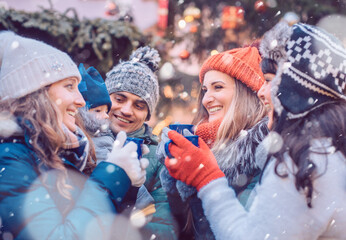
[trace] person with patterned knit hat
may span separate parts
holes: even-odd
[[[145,157],[149,159],[149,166],[147,169],[147,178],[144,185],[154,200],[155,207],[155,211],[150,222],[141,229],[144,239],[177,239],[177,235],[176,224],[171,212],[165,191],[162,187],[159,174],[164,167],[163,163],[159,162],[155,154],[158,142],[158,137],[152,134],[152,130],[145,122],[149,120],[154,111],[158,101],[159,95],[159,85],[156,73],[159,67],[160,57],[156,50],[147,46],[139,48],[133,52],[128,61],[122,61],[111,69],[106,75],[105,83],[112,102],[112,107],[109,113],[110,119],[110,127],[115,135],[120,131],[125,131],[129,137],[142,138],[149,147],[150,151]]]
[[[123,147],[126,137],[126,132],[118,133],[117,141],[107,159],[95,167],[90,160],[88,151],[92,146],[85,133],[76,123],[76,112],[86,104],[78,88],[81,76],[76,65],[66,53],[40,41],[19,36],[10,31],[1,31],[0,36],[0,198],[1,239],[109,239],[113,234],[114,222],[119,216],[116,210],[131,186],[140,186],[145,182],[146,174],[145,169],[149,161],[143,158],[139,161],[133,154],[137,149],[136,144],[128,144]],[[91,169],[91,173],[88,177],[84,173],[85,169]]]
[[[79,109],[78,113],[76,116],[76,121],[89,135],[94,145],[94,151],[90,153],[95,163],[99,164],[104,161],[107,161],[109,152],[112,150],[114,142],[114,136],[109,126],[109,120],[108,112],[110,111],[112,104],[104,81],[101,75],[94,67],[90,67],[86,70],[81,62],[79,69],[82,79],[78,86],[78,88],[82,95],[86,103],[85,107]],[[143,209],[153,203],[153,198],[148,192],[144,185],[137,187],[130,187],[121,204],[117,204],[117,211],[126,217],[136,203],[136,210]],[[147,146],[143,145],[142,153],[148,152]]]
[[[290,26],[284,22],[280,22],[264,35],[260,48],[264,57],[273,60],[272,64],[278,66],[275,75],[271,82],[271,97],[274,108],[272,130],[263,141],[270,153],[265,165],[260,183],[256,187],[256,196],[250,209],[246,210],[236,197],[235,189],[229,185],[224,173],[219,167],[216,158],[201,138],[198,149],[177,132],[171,131],[167,134],[174,143],[169,146],[170,153],[175,157],[175,161],[166,158],[165,163],[172,176],[198,189],[198,196],[202,201],[204,210],[217,239],[281,239],[285,240],[298,239],[346,239],[346,214],[346,191],[345,186],[346,170],[346,49],[334,36],[315,26],[299,23]],[[183,160],[188,156],[190,161]]]
[[[256,149],[268,133],[266,113],[265,108],[256,94],[264,82],[264,78],[260,67],[261,57],[256,47],[250,46],[230,50],[209,57],[203,64],[199,73],[201,85],[197,114],[193,122],[196,126],[195,134],[205,141],[216,157],[219,166],[226,176],[229,184],[235,189],[238,197],[243,205],[249,204],[248,199],[250,193],[258,181],[260,173],[266,159],[265,151],[257,151],[262,154],[256,157]],[[163,184],[168,192],[173,194],[178,192],[183,201],[189,202],[194,222],[194,233],[195,239],[215,239],[214,235],[210,229],[209,224],[203,212],[201,202],[197,197],[197,189],[186,185],[171,178],[167,170],[162,172],[161,177]],[[163,134],[167,135],[168,129],[165,129]]]

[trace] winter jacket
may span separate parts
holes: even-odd
[[[246,131],[244,129],[241,134],[237,139],[226,144],[224,149],[218,152],[214,152],[215,157],[221,170],[225,173],[229,185],[235,189],[238,198],[242,205],[251,206],[251,202],[248,203],[249,196],[259,179],[260,173],[267,156],[266,152],[262,150],[263,146],[259,145],[268,133],[267,123],[268,119],[264,118],[252,128]],[[173,208],[184,209],[185,212],[176,212],[177,216],[184,218],[180,215],[186,215],[187,204],[191,210],[193,220],[192,230],[194,239],[203,240],[215,239],[213,232],[210,228],[209,223],[204,213],[201,200],[197,196],[197,190],[193,187],[187,185],[181,181],[177,181],[171,177],[166,168],[161,174],[161,180],[164,188],[172,201],[170,202]],[[176,202],[184,204],[177,207]]]
[[[308,207],[305,193],[296,189],[294,174],[298,169],[288,154],[284,155],[285,159],[283,164],[280,164],[278,170],[281,175],[288,174],[285,178],[279,177],[275,172],[275,159],[271,160],[265,169],[261,183],[256,186],[255,190],[257,194],[249,210],[245,210],[236,197],[233,189],[229,187],[226,178],[214,180],[200,190],[197,196],[202,200],[204,211],[218,240],[231,239],[243,240],[274,239],[286,240],[297,239],[303,240],[330,239],[346,239],[346,219],[345,215],[346,201],[345,181],[346,177],[346,157],[340,151],[336,151],[330,140],[325,138],[312,141],[309,158],[316,166],[317,173],[313,181],[312,209]],[[224,197],[215,199],[216,194]]]
[[[158,160],[156,156],[156,149],[158,142],[157,136],[151,134],[152,130],[146,123],[141,128],[134,132],[127,135],[131,137],[141,138],[145,140],[144,143],[148,145],[150,152],[148,155],[144,155],[145,158],[149,159],[149,165],[146,170],[147,172],[145,186],[153,198],[154,198],[156,211],[153,215],[152,220],[144,227],[143,232],[145,239],[149,239],[153,237],[156,239],[168,240],[171,239],[177,239],[177,233],[176,224],[171,211],[168,201],[166,193],[162,187],[160,179],[160,173],[165,166],[160,162]]]
[[[148,155],[143,156],[149,160],[149,165],[146,170],[147,172],[145,184],[138,189],[131,187],[128,193],[120,206],[119,206],[118,211],[131,211],[134,204],[136,209],[142,209],[153,203],[154,203],[156,212],[149,219],[150,222],[143,227],[142,234],[144,239],[150,239],[154,234],[157,239],[177,239],[176,234],[175,223],[171,213],[166,194],[161,185],[159,174],[163,167],[163,165],[157,160],[156,156],[157,136],[152,135],[150,127],[145,123],[143,127],[132,133],[127,133],[128,137],[143,138],[150,151]],[[96,155],[98,163],[106,159],[107,155],[111,150],[115,139],[116,133],[111,133],[107,126],[107,122],[98,120],[91,114],[82,109],[80,111],[86,130],[91,134],[93,142],[95,146]]]
[[[112,150],[115,137],[109,127],[109,121],[104,119],[98,119],[95,114],[91,113],[85,108],[79,108],[79,115],[81,118],[85,129],[91,137],[95,148],[96,160],[97,164],[107,160],[109,154]],[[117,211],[125,214],[124,210],[128,216],[135,205],[135,209],[142,209],[148,206],[154,202],[153,198],[145,187],[144,185],[139,188],[131,186],[124,198],[121,205],[118,205]]]
[[[45,165],[37,156],[33,150],[28,130],[18,123],[12,122],[15,127],[15,132],[9,134],[5,125],[0,125],[0,142],[0,215],[2,223],[0,238],[31,239],[105,239],[111,232],[113,221],[118,218],[115,205],[120,204],[131,184],[130,180],[124,171],[119,167],[111,163],[103,162],[96,167],[90,177],[85,176],[76,165],[80,153],[84,154],[83,149],[70,149],[70,151],[61,151],[60,155],[67,170],[65,179],[70,188],[68,197],[64,197],[58,190],[56,185],[60,172]]]

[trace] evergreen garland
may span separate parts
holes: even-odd
[[[71,8],[67,9],[64,13],[60,13],[52,9],[47,9],[41,8],[41,11],[31,13],[9,9],[0,8],[0,30],[11,30],[23,36],[41,40],[69,54],[77,64],[83,62],[86,67],[93,66],[104,76],[107,71],[121,59],[126,59],[131,53],[133,49],[146,44],[147,40],[139,30],[129,22],[125,21],[118,21],[102,19],[86,19],[80,20],[75,9]]]

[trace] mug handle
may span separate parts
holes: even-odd
[[[165,151],[166,155],[170,158],[175,158],[170,154],[169,149],[169,144],[172,143],[172,140],[169,140],[169,141],[165,143]]]

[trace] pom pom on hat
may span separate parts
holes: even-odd
[[[135,52],[132,53],[130,57],[130,61],[134,61],[135,62],[137,61],[142,63],[146,65],[154,72],[156,72],[158,69],[161,59],[157,50],[151,48],[147,46],[137,49]]]
[[[81,93],[86,103],[88,110],[94,108],[99,107],[97,106],[107,105],[108,109],[108,113],[110,111],[112,104],[111,100],[108,93],[105,83],[98,71],[94,67],[90,67],[86,70],[81,62],[79,66],[79,70],[81,74],[82,79],[78,86],[79,90]]]
[[[242,48],[237,48],[233,49],[214,55],[210,56],[203,64],[200,71],[199,78],[201,83],[203,83],[205,74],[211,70],[215,70],[226,74],[241,81],[248,87],[254,91],[258,91],[264,83],[264,77],[260,67],[261,58],[259,53],[256,47],[246,47]]]
[[[81,78],[77,66],[67,54],[43,42],[32,39],[19,36],[10,31],[1,31],[0,36],[0,99],[13,98],[20,98],[38,90],[43,87],[70,77],[76,77],[80,82]]]
[[[158,69],[160,60],[159,53],[154,49],[147,46],[146,47],[142,47],[133,52],[128,61],[122,61],[106,74],[106,79],[105,81],[107,89],[110,95],[116,92],[128,92],[136,95],[142,98],[146,103],[149,109],[147,120],[149,120],[152,112],[153,112],[157,104],[159,96],[159,86],[157,77],[155,73]]]

